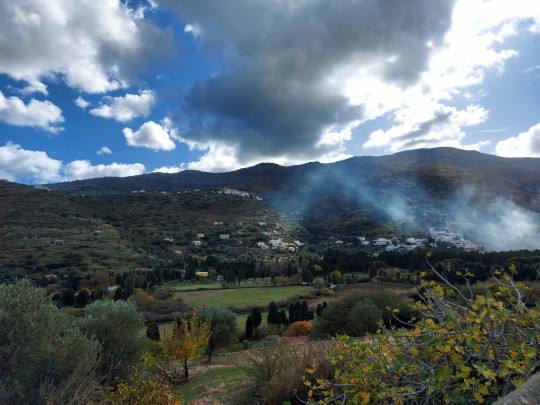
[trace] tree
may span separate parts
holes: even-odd
[[[173,329],[172,333],[165,331],[165,337],[163,341],[164,354],[171,360],[181,360],[184,370],[184,376],[187,380],[189,377],[188,360],[192,358],[197,358],[201,356],[204,348],[208,343],[211,333],[211,320],[202,321],[198,318],[196,312],[189,320],[184,317],[177,321],[173,321]]]
[[[90,303],[90,295],[87,289],[83,287],[83,289],[79,291],[75,298],[75,303],[77,307],[82,308],[86,306]]]
[[[99,343],[93,339],[85,337],[76,326],[75,319],[67,315],[55,306],[48,297],[45,289],[33,287],[29,282],[23,281],[9,286],[0,284],[0,403],[11,404],[29,404],[86,403],[93,402],[92,397],[97,385],[94,371],[98,357]]]
[[[208,355],[208,362],[211,362],[212,356],[216,348],[226,347],[237,342],[238,338],[238,327],[236,319],[236,314],[229,310],[215,307],[202,307],[197,310],[197,317],[202,321],[210,320],[210,326],[211,334],[206,351]]]
[[[256,328],[260,326],[262,322],[262,315],[259,309],[259,308],[254,307],[253,309],[252,307],[251,315],[253,323],[253,327]]]
[[[154,322],[153,322],[148,325],[146,332],[146,336],[150,339],[156,341],[160,341],[160,334],[158,325]]]
[[[247,319],[246,320],[245,332],[248,339],[251,339],[252,335],[253,335],[254,327],[253,319],[251,315],[248,315]]]
[[[355,341],[346,337],[339,338],[338,350],[330,356],[336,366],[335,379],[318,381],[324,403],[339,398],[339,402],[344,404],[391,403],[483,403],[487,399],[499,397],[518,387],[536,371],[540,358],[538,347],[538,331],[540,327],[540,313],[537,308],[529,308],[524,300],[531,288],[522,283],[516,283],[508,274],[494,281],[493,296],[465,294],[452,284],[428,262],[432,271],[442,282],[422,282],[423,294],[416,307],[425,316],[408,329],[404,328],[397,330],[385,329],[380,333],[370,336],[370,342]],[[471,275],[465,274],[464,283],[469,286],[468,279]]]
[[[278,311],[276,303],[273,301],[269,304],[269,308],[267,318],[267,324],[270,325],[272,324],[275,325],[279,324],[279,318]]]
[[[101,345],[101,351],[99,369],[102,376],[110,380],[120,376],[125,376],[128,368],[138,361],[143,350],[147,345],[147,339],[140,333],[144,325],[144,318],[136,310],[135,306],[131,303],[123,301],[98,301],[87,306],[84,317],[78,322],[81,329],[87,336],[92,337],[99,341]]]

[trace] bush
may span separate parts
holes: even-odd
[[[334,291],[328,288],[324,288],[320,290],[320,295],[326,296],[330,296],[334,294]]]
[[[140,333],[144,326],[144,319],[136,310],[135,306],[129,302],[119,301],[99,301],[87,306],[85,316],[78,320],[79,327],[89,337],[94,338],[101,343],[100,368],[101,374],[109,379],[124,376],[129,366],[133,365],[138,361],[143,349],[147,346],[147,338]]]
[[[521,292],[530,290],[528,286],[514,282],[508,275],[499,281],[499,286],[493,297],[479,295],[469,299],[432,268],[444,284],[423,283],[423,301],[416,304],[417,309],[425,314],[424,318],[410,329],[386,330],[370,337],[370,342],[359,342],[346,337],[340,337],[338,348],[330,357],[330,361],[336,365],[335,379],[318,381],[322,401],[326,403],[333,402],[337,397],[341,403],[453,403],[457,404],[482,403],[497,398],[518,387],[536,371],[540,360],[538,349],[538,332],[540,328],[540,314],[538,309],[528,308]]]
[[[46,290],[32,286],[27,282],[20,282],[11,286],[0,285],[0,404],[33,404],[72,403],[76,397],[82,403],[91,402],[97,383],[94,377],[94,369],[97,363],[99,343],[93,339],[85,337],[77,327],[74,319],[57,308],[46,295]]]
[[[367,332],[372,332],[376,330],[375,324],[381,319],[386,327],[392,328],[396,326],[404,325],[411,319],[416,316],[418,317],[417,312],[404,302],[397,296],[391,293],[378,291],[372,292],[360,292],[351,294],[340,300],[330,303],[326,309],[316,319],[311,337],[314,338],[324,338],[328,336],[334,336],[338,334],[345,334],[353,336],[361,336]],[[394,309],[399,310],[399,316],[396,317],[392,311]],[[357,304],[359,305],[353,312],[353,309]]]
[[[296,403],[298,397],[306,398],[309,390],[302,382],[306,369],[312,367],[315,362],[319,367],[305,380],[315,384],[317,378],[330,378],[333,374],[333,367],[327,359],[328,354],[333,346],[320,342],[313,342],[302,346],[285,344],[280,342],[263,344],[259,349],[246,354],[246,362],[241,366],[246,378],[246,387],[238,393],[237,403],[249,405],[256,403],[272,405],[290,401]]]
[[[306,336],[310,334],[313,328],[313,323],[305,321],[300,321],[293,323],[283,334],[283,336],[287,337],[291,337]]]

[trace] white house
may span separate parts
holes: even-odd
[[[199,238],[204,238],[205,236],[205,234],[203,233],[197,233],[196,237]]]
[[[387,245],[389,241],[387,239],[383,238],[379,238],[373,241],[373,243],[374,246],[385,246]]]
[[[196,240],[192,241],[192,244],[195,246],[199,246],[201,245],[201,241],[199,240]]]
[[[230,235],[228,234],[220,234],[219,237],[220,239],[225,240],[229,239],[230,237]]]

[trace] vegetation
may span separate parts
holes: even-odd
[[[232,312],[228,310],[215,307],[202,307],[196,310],[196,316],[203,322],[210,321],[210,332],[211,332],[206,349],[206,353],[208,356],[208,362],[211,362],[212,356],[216,349],[229,346],[237,342],[238,340],[238,331],[236,319],[236,315]]]
[[[60,404],[83,403],[92,399],[95,389],[98,385],[94,370],[98,363],[99,343],[92,338],[87,337],[77,328],[75,319],[59,310],[48,298],[44,289],[33,287],[27,282],[22,281],[10,286],[0,284],[0,403],[9,404]]]
[[[313,333],[313,337],[321,338],[345,334],[353,336],[362,336],[369,332],[374,332],[379,328],[378,323],[381,319],[387,328],[406,325],[412,318],[419,315],[410,306],[396,295],[392,293],[381,291],[364,291],[351,294],[327,306],[316,319]],[[400,314],[397,318],[392,311],[392,309],[398,309]]]
[[[140,332],[144,325],[144,319],[137,311],[133,304],[122,301],[98,301],[86,307],[85,316],[78,320],[78,326],[85,335],[98,341],[101,349],[99,357],[98,370],[101,376],[111,381],[118,377],[125,377],[130,366],[134,366],[139,360],[142,352],[146,347],[148,340],[145,336],[141,336]]]
[[[201,356],[204,349],[208,344],[211,334],[211,318],[204,321],[200,320],[195,313],[189,320],[185,318],[173,322],[173,328],[172,333],[166,331],[163,343],[163,347],[165,355],[169,360],[178,360],[182,363],[185,379],[189,379],[189,374],[188,359],[197,358]],[[170,367],[168,371],[170,372],[172,366],[172,374],[175,375],[177,374],[173,364],[169,362]]]
[[[317,384],[305,383],[316,390],[308,393],[312,403],[324,403],[337,400],[350,404],[381,402],[404,403],[470,403],[473,399],[479,403],[490,402],[523,384],[538,368],[540,357],[538,344],[540,327],[538,310],[528,307],[524,299],[530,288],[506,275],[493,287],[493,296],[463,294],[432,267],[433,271],[444,283],[423,282],[422,301],[416,304],[416,309],[424,316],[409,328],[401,328],[397,330],[385,329],[369,337],[368,342],[356,341],[344,336],[337,339],[339,346],[330,357],[330,361],[337,369],[332,379],[318,379]]]

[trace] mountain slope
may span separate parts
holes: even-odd
[[[261,196],[271,209],[281,212],[292,222],[303,227],[314,235],[365,234],[369,236],[382,233],[413,232],[425,232],[428,227],[450,227],[500,248],[519,246],[518,242],[534,247],[538,239],[530,225],[539,223],[540,203],[540,158],[506,158],[452,148],[436,148],[412,150],[381,157],[355,157],[330,164],[312,163],[288,167],[271,164],[262,164],[226,173],[207,173],[195,171],[186,171],[174,174],[155,173],[125,178],[103,178],[48,185],[49,188],[71,194],[100,195],[123,193],[138,190],[175,192],[193,189],[215,189],[229,187],[251,192]],[[495,233],[499,235],[496,242],[486,235]],[[517,243],[507,243],[504,238]]]

